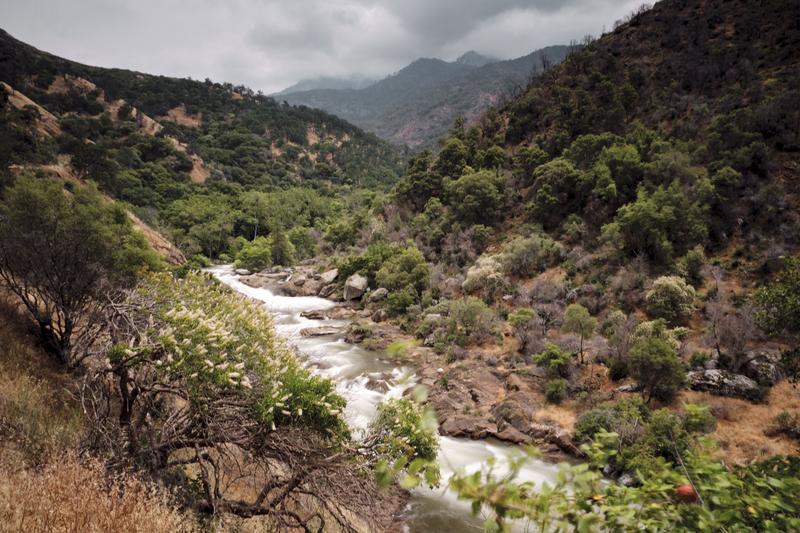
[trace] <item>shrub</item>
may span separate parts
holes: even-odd
[[[407,313],[409,308],[417,301],[417,293],[411,288],[404,288],[390,293],[387,298],[387,310],[390,315],[394,317],[402,316]]]
[[[237,256],[235,264],[237,268],[243,268],[252,271],[259,271],[264,269],[273,265],[273,260],[272,249],[270,241],[267,237],[257,237],[243,246]]]
[[[377,285],[386,288],[390,291],[396,291],[404,289],[411,290],[421,293],[428,288],[430,277],[429,267],[423,255],[413,244],[409,245],[397,254],[389,257],[385,260],[375,275]]]
[[[655,318],[661,318],[672,324],[679,323],[687,319],[694,310],[695,289],[678,276],[662,276],[654,281],[653,285],[646,295],[645,299],[649,314]]]
[[[706,257],[702,245],[698,245],[688,251],[684,257],[679,261],[678,268],[680,272],[694,287],[698,287],[702,282],[702,271],[706,261]]]
[[[629,371],[628,364],[625,360],[619,357],[615,357],[611,359],[609,366],[609,376],[612,381],[617,381],[621,380],[625,378],[629,375]]]
[[[525,278],[532,277],[542,271],[558,263],[563,254],[563,247],[547,235],[540,235],[536,234],[528,237],[518,237],[506,244],[501,259],[505,272],[509,275]]]
[[[462,346],[485,343],[496,335],[497,318],[493,310],[479,299],[472,297],[467,297],[451,302],[448,319],[445,324],[448,339]]]
[[[568,383],[566,379],[560,378],[555,378],[546,382],[545,387],[545,397],[547,402],[555,404],[560,404],[567,396]]]
[[[468,293],[479,296],[485,301],[490,303],[495,301],[502,296],[508,287],[508,282],[501,272],[501,267],[497,260],[490,256],[481,256],[467,271],[466,278],[462,285],[463,290]]]
[[[690,357],[689,364],[690,368],[695,369],[700,369],[704,368],[706,364],[710,359],[710,355],[706,352],[694,351]]]
[[[797,413],[790,413],[784,410],[773,418],[771,426],[768,429],[768,435],[775,435],[782,434],[800,442],[800,415]]]
[[[681,419],[683,427],[688,433],[712,433],[716,428],[717,422],[709,407],[697,405],[689,403],[683,406],[684,411],[681,415]]]
[[[523,354],[528,354],[530,349],[533,348],[534,344],[539,344],[541,325],[541,320],[533,309],[526,308],[516,310],[508,315],[508,320],[514,329],[514,334],[518,341],[519,345],[519,352]]]
[[[568,351],[563,350],[553,343],[548,343],[544,351],[534,357],[534,362],[539,366],[546,370],[548,376],[554,378],[558,377],[563,378],[569,378],[571,374],[571,356]]]
[[[602,430],[618,433],[621,446],[631,445],[641,437],[645,423],[650,419],[650,409],[640,398],[628,398],[615,403],[598,407],[585,412],[578,419],[575,425],[575,441],[580,442],[587,442],[591,440]]]

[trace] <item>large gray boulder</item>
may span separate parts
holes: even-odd
[[[366,290],[368,285],[368,279],[356,273],[350,276],[346,281],[344,286],[343,295],[344,300],[354,300],[360,298]]]
[[[763,349],[752,351],[747,353],[746,358],[750,361],[744,366],[743,373],[757,382],[762,385],[769,386],[773,386],[784,377],[781,362],[781,353],[776,350]]]
[[[761,394],[760,388],[757,382],[746,376],[719,369],[702,370],[692,371],[687,374],[687,382],[690,388],[694,390],[709,392],[716,395],[734,397],[749,399],[758,399]]]
[[[323,282],[323,285],[328,285],[334,282],[338,276],[338,269],[333,269],[325,272],[319,275],[319,279]]]

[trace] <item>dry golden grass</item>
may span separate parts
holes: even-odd
[[[12,465],[0,464],[0,532],[109,532],[113,531],[138,532],[179,532],[196,530],[194,519],[178,511],[165,494],[133,477],[122,477],[108,482],[101,464],[96,461],[82,462],[71,454],[40,469],[16,468]]]
[[[34,337],[27,333],[24,320],[12,303],[0,297],[0,532],[108,532],[113,531],[146,532],[189,531],[197,529],[193,517],[179,513],[166,493],[131,476],[109,479],[101,462],[94,460],[80,461],[75,454],[84,433],[85,421],[74,393],[74,379],[55,366],[39,348]]]
[[[717,417],[717,430],[709,436],[717,441],[719,457],[730,463],[743,464],[781,454],[797,454],[800,450],[798,443],[785,436],[767,436],[766,431],[772,424],[773,418],[782,411],[800,412],[800,389],[783,380],[770,391],[767,404],[754,404],[744,400],[721,397],[694,391],[683,391],[675,405],[680,406],[683,401],[703,405],[708,405]]]
[[[74,394],[74,381],[58,369],[38,347],[35,339],[26,332],[20,317],[10,305],[4,304],[0,310],[1,325],[0,330],[0,443],[7,451],[13,448],[28,464],[38,464],[77,446],[83,433],[83,417]]]

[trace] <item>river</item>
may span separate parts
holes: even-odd
[[[366,350],[357,345],[345,343],[341,334],[321,337],[301,337],[300,332],[303,328],[322,326],[348,326],[348,320],[312,320],[299,315],[305,311],[334,308],[335,303],[319,297],[292,297],[276,295],[269,290],[251,287],[240,282],[229,264],[208,269],[218,280],[240,293],[263,302],[273,316],[277,332],[299,351],[306,365],[336,382],[338,390],[347,400],[346,417],[355,435],[364,430],[375,414],[377,405],[386,398],[399,397],[416,382],[413,368],[400,366],[385,358],[383,353]],[[407,511],[406,528],[410,533],[457,532],[483,531],[484,517],[471,517],[468,504],[457,500],[453,494],[444,488],[433,490],[421,488],[414,491]],[[462,469],[467,472],[474,472],[490,457],[498,458],[498,464],[505,464],[504,459],[520,451],[515,447],[495,441],[479,441],[441,436],[438,460],[442,475],[442,488],[455,470]],[[554,480],[556,466],[539,460],[528,460],[518,479],[538,482]],[[368,387],[369,382],[385,381],[384,392]]]

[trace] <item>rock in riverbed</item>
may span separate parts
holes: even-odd
[[[311,337],[331,335],[335,335],[341,333],[341,329],[336,327],[328,326],[322,326],[320,327],[315,327],[305,328],[300,331],[300,335],[306,337]]]
[[[354,300],[360,298],[366,290],[368,285],[368,279],[358,274],[352,274],[346,281],[344,286],[343,295],[344,300]]]

